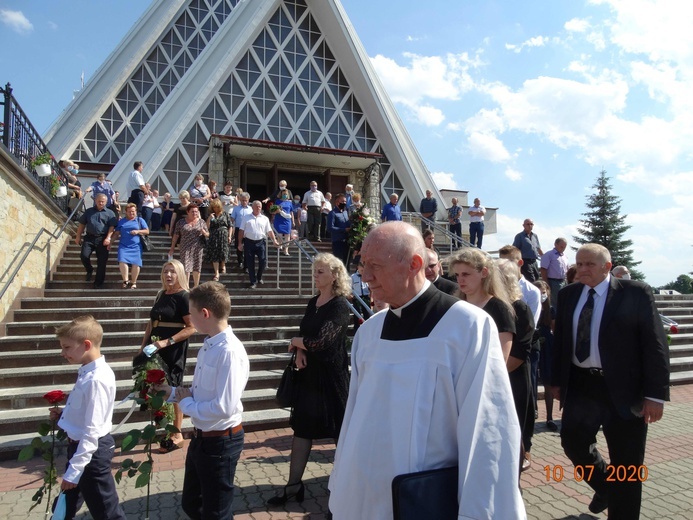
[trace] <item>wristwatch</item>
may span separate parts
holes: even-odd
[[[168,340],[168,346],[171,346],[175,344],[176,342],[172,335]]]

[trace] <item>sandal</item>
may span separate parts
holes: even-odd
[[[180,441],[180,443],[176,444],[170,439],[163,439],[160,443],[159,453],[164,454],[169,453],[178,449],[182,449],[184,441]]]
[[[217,281],[218,283],[219,279],[219,276],[217,276],[219,275],[215,276],[211,279],[214,281]]]
[[[131,283],[129,288],[132,289],[136,289],[137,287],[136,283]]]
[[[123,281],[122,283],[122,287],[123,289],[127,289],[128,288],[130,283],[128,282],[130,281]]]

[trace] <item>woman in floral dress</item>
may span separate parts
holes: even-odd
[[[200,211],[196,204],[189,204],[186,218],[177,221],[173,235],[169,255],[172,256],[175,250],[175,245],[179,242],[180,259],[184,266],[188,278],[192,272],[193,288],[199,285],[202,264],[205,246],[202,239],[209,237],[209,232],[205,223],[200,217]]]

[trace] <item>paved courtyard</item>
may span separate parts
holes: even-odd
[[[291,429],[282,429],[247,434],[244,452],[236,474],[237,493],[234,505],[237,520],[294,519],[318,520],[324,518],[327,505],[327,483],[334,451],[332,443],[316,444],[304,478],[307,493],[303,503],[289,502],[286,508],[268,509],[265,502],[285,483],[291,439]],[[650,427],[645,465],[649,471],[644,487],[642,518],[664,520],[693,519],[693,385],[672,388],[672,402],[666,405],[664,420]],[[576,480],[572,467],[562,453],[558,434],[550,432],[545,428],[542,402],[532,451],[534,465],[521,477],[528,517],[535,520],[605,518],[604,514],[595,516],[588,513],[587,506],[592,496],[587,485]],[[41,484],[43,462],[36,459],[27,465],[8,460],[0,463],[0,519],[44,518],[42,506],[29,513],[31,497]],[[182,488],[185,448],[166,455],[155,455],[155,466],[150,499],[150,519],[172,520],[188,518],[180,509],[180,492]],[[128,518],[145,519],[145,488],[136,489],[134,480],[124,479],[117,488]],[[77,518],[82,519],[92,518],[84,508]],[[114,461],[114,469],[126,457],[118,456]],[[58,463],[61,468],[65,464],[64,455]],[[134,458],[143,458],[143,454],[135,452]],[[564,477],[558,482],[562,469]]]

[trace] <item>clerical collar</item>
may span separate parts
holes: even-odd
[[[402,306],[394,309],[390,307],[390,311],[398,317],[401,317],[402,310],[410,305],[416,301],[430,286],[431,282],[426,279],[423,287],[412,299]]]

